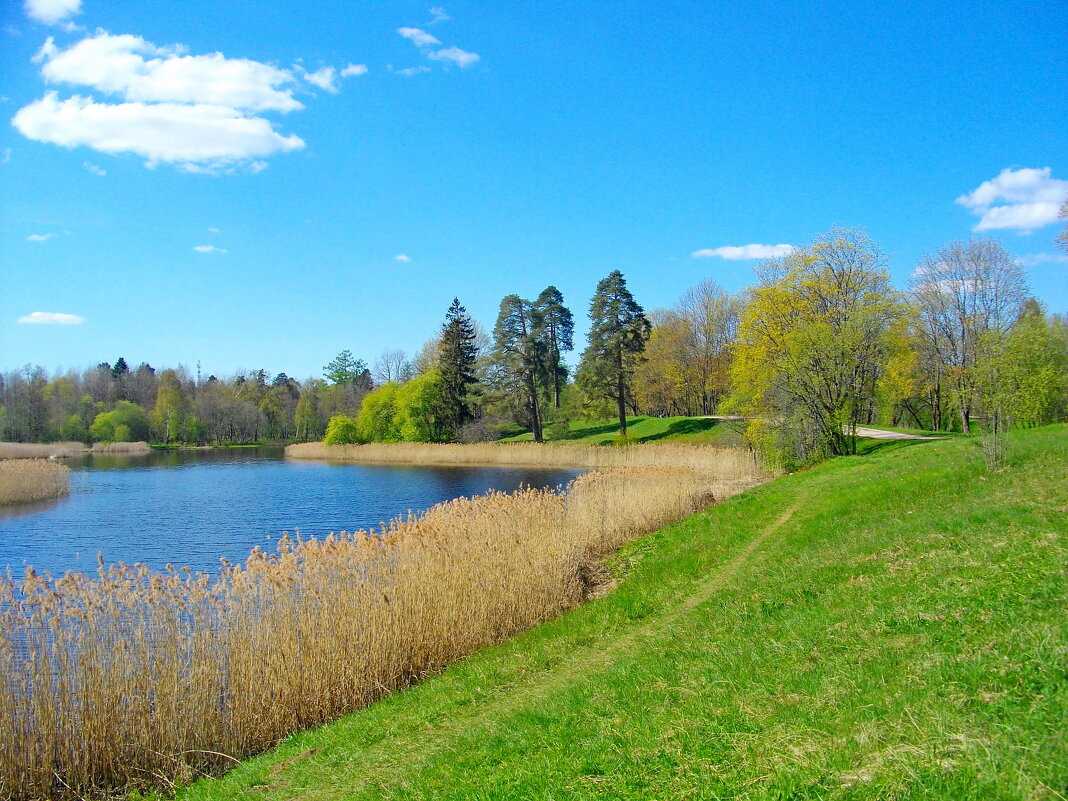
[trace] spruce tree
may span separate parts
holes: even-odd
[[[616,401],[621,435],[626,437],[626,403],[631,391],[634,370],[651,332],[651,325],[642,308],[634,299],[621,272],[616,269],[599,283],[591,303],[589,314],[591,325],[588,345],[583,354],[579,370],[579,380],[590,394]]]
[[[474,370],[477,354],[475,323],[455,297],[443,323],[439,352],[439,366],[442,382],[440,420],[444,429],[450,437],[455,437],[463,425],[473,419],[470,404],[471,390],[476,381]]]

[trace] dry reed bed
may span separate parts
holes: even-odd
[[[112,442],[108,443],[100,442],[94,443],[92,449],[93,453],[122,454],[146,454],[151,452],[151,448],[147,442],[141,441],[136,442]]]
[[[285,454],[288,458],[321,460],[432,465],[495,465],[592,468],[654,466],[685,467],[752,474],[758,468],[752,453],[743,449],[673,444],[645,444],[625,447],[524,443],[445,444],[403,443],[356,445],[327,445],[320,443],[305,443],[286,446]]]
[[[44,459],[20,459],[18,460],[0,461],[0,505],[26,503],[57,498],[69,493],[69,467]]]
[[[68,458],[84,455],[88,450],[82,443],[74,442],[34,443],[22,443],[0,442],[0,460],[17,459]]]
[[[674,467],[612,469],[582,476],[564,493],[533,489],[451,501],[369,532],[343,533],[320,540],[283,537],[275,554],[254,550],[244,565],[225,566],[220,576],[122,566],[101,568],[96,578],[74,573],[54,581],[28,570],[25,579],[0,581],[0,794],[18,799],[115,793],[134,786],[163,785],[227,768],[232,760],[270,747],[290,732],[332,720],[478,649],[564,611],[587,597],[590,562],[627,541],[756,483],[763,478],[752,462],[725,460],[702,470]]]

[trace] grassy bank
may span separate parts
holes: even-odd
[[[600,588],[599,559],[628,540],[760,482],[765,477],[745,454],[701,449],[701,470],[680,466],[633,466],[588,473],[575,481],[567,494],[532,490],[452,501],[374,532],[332,535],[323,541],[284,538],[274,555],[254,550],[245,565],[229,566],[217,577],[117,565],[92,578],[74,573],[55,582],[28,569],[25,580],[0,580],[0,795],[18,797],[103,795],[131,787],[162,786],[229,766],[233,758],[264,750],[289,733],[331,720],[437,671],[460,658],[574,607]]]
[[[608,596],[478,654],[427,681],[324,728],[292,737],[274,752],[239,765],[225,779],[200,782],[178,793],[180,799],[410,799],[613,798],[880,799],[1061,799],[1068,784],[1068,743],[1063,730],[1068,701],[1065,567],[1068,532],[1068,431],[1062,426],[1013,435],[1007,470],[986,474],[978,445],[969,440],[882,443],[866,456],[843,458],[772,482],[626,546],[612,562],[622,583]]]
[[[658,442],[663,443],[682,443],[694,445],[713,445],[723,447],[734,447],[742,444],[740,430],[728,422],[704,417],[657,417],[636,416],[628,418],[628,443]],[[595,421],[574,421],[570,423],[568,434],[555,439],[547,438],[554,443],[566,443],[580,445],[599,445],[614,444],[618,442],[619,426],[618,420],[610,419]],[[499,440],[504,443],[533,441],[533,435],[528,431]]]
[[[0,505],[8,505],[33,502],[57,498],[69,493],[69,467],[44,459],[21,459],[0,461]]]

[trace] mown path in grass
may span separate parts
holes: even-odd
[[[330,726],[293,737],[271,754],[243,763],[227,777],[188,787],[180,798],[477,798],[1059,798],[1068,782],[1068,746],[1062,729],[1068,704],[1068,636],[1064,624],[1068,486],[1068,431],[1061,426],[1015,436],[1008,470],[991,476],[983,470],[980,449],[970,441],[886,443],[869,455],[838,460],[773,482],[633,543],[612,561],[621,582],[608,596],[466,660],[443,673]]]

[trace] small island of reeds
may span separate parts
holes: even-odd
[[[29,503],[57,498],[69,493],[69,468],[53,461],[37,458],[0,460],[0,505],[5,505]]]

